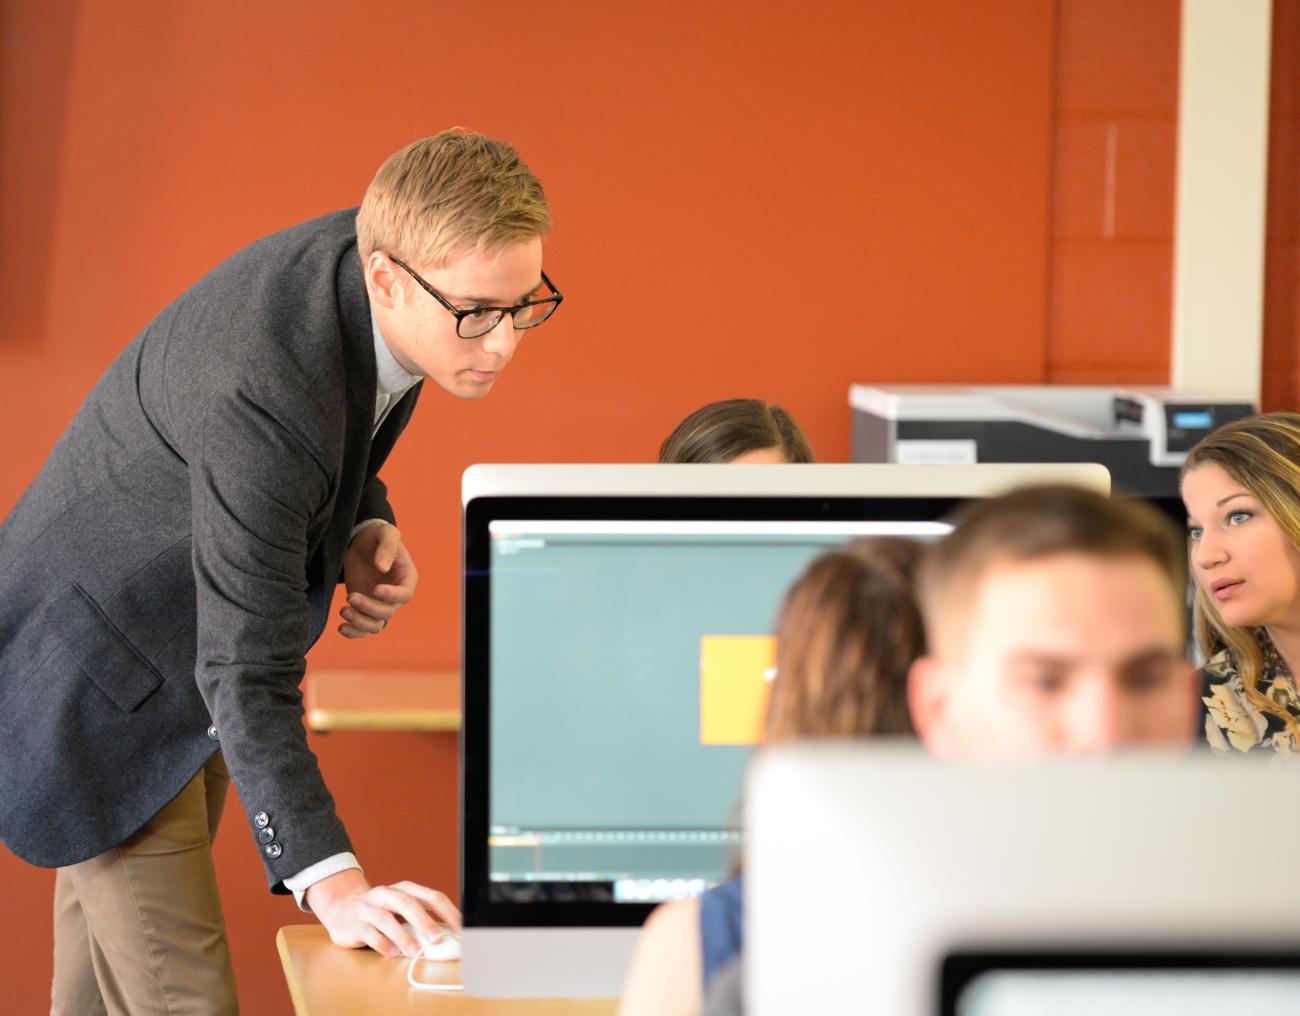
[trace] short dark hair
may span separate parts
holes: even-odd
[[[1142,557],[1156,564],[1169,583],[1171,594],[1182,600],[1187,589],[1187,559],[1184,539],[1171,522],[1146,503],[1127,497],[1111,498],[1078,486],[1055,485],[1027,487],[996,497],[969,501],[953,515],[954,530],[928,549],[918,573],[918,590],[929,643],[936,646],[938,621],[970,601],[976,586],[991,567],[1001,563],[1030,561],[1063,554],[1077,554],[1108,558]]]
[[[727,463],[748,452],[774,447],[780,448],[788,463],[810,463],[815,461],[812,449],[801,429],[783,408],[757,399],[730,399],[710,403],[693,412],[678,425],[663,443],[659,452],[659,463]]]

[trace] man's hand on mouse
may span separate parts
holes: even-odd
[[[446,926],[459,933],[461,926],[461,914],[443,893],[409,881],[383,886],[371,887],[359,870],[354,868],[333,875],[311,886],[305,894],[306,901],[335,944],[349,948],[369,947],[387,957],[415,956],[425,942],[442,934]]]
[[[396,527],[386,522],[378,521],[366,525],[355,534],[344,559],[344,576],[347,592],[346,602],[339,612],[343,622],[337,630],[346,637],[356,639],[380,633],[400,608],[412,599],[418,580],[418,573]]]

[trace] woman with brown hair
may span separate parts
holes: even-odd
[[[1189,518],[1189,558],[1196,588],[1194,614],[1197,643],[1207,662],[1203,668],[1207,741],[1214,750],[1226,754],[1263,750],[1291,756],[1300,751],[1300,698],[1295,679],[1300,662],[1300,413],[1270,413],[1242,419],[1211,433],[1192,449],[1183,468],[1181,489]]]
[[[921,545],[898,537],[864,538],[816,558],[786,594],[778,619],[777,675],[773,682],[766,724],[767,743],[799,738],[877,735],[913,736],[907,705],[906,683],[909,666],[924,650],[924,630],[912,587]],[[660,906],[647,921],[630,969],[620,1011],[623,1016],[689,1014],[701,1012],[708,998],[736,992],[741,948],[742,880],[738,874],[697,897]]]
[[[725,463],[748,464],[809,463],[815,462],[812,449],[800,428],[783,408],[756,399],[731,399],[710,403],[693,412],[682,421],[662,444],[659,454],[659,463]]]

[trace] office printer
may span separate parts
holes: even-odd
[[[1217,427],[1257,412],[1253,403],[1210,398],[1166,387],[897,385],[874,387],[854,384],[849,391],[852,414],[852,459],[856,462],[932,463],[1095,462],[1108,466],[1115,491],[1149,498],[1173,513],[1178,512],[1178,472],[1190,447]]]

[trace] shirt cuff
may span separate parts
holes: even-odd
[[[387,523],[387,519],[377,518],[373,518],[364,521],[356,525],[353,529],[349,538],[349,544],[361,531],[369,526],[380,523]]]
[[[312,912],[305,900],[305,893],[311,886],[324,879],[340,872],[354,868],[360,870],[360,866],[355,856],[349,852],[343,852],[331,856],[306,868],[290,877],[283,880],[283,885],[293,893],[296,903],[303,912],[308,913]]]

